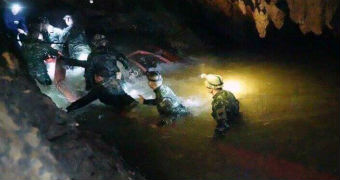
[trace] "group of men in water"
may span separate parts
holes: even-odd
[[[52,85],[53,83],[47,71],[46,62],[56,60],[56,71],[54,79],[55,84],[63,93],[68,100],[73,103],[65,109],[69,112],[85,106],[98,99],[104,104],[112,106],[114,111],[119,112],[126,112],[135,107],[138,103],[143,104],[156,106],[161,117],[158,126],[166,126],[185,116],[190,115],[188,108],[183,105],[171,88],[163,84],[163,79],[159,71],[146,71],[145,74],[148,80],[149,87],[155,92],[155,99],[146,99],[140,95],[138,101],[129,96],[122,87],[125,81],[120,68],[116,65],[119,61],[128,72],[132,72],[132,65],[127,57],[113,48],[109,41],[104,35],[96,34],[89,45],[85,32],[74,20],[72,16],[66,15],[63,19],[67,27],[63,29],[57,28],[51,25],[46,17],[39,18],[38,22],[30,24],[29,28],[27,28],[23,17],[17,18],[18,12],[12,12],[12,17],[8,19],[9,29],[19,37],[21,43],[19,48],[31,78],[43,85]],[[230,121],[236,118],[239,112],[239,102],[231,92],[223,90],[223,80],[221,76],[209,74],[201,77],[205,79],[205,84],[209,91],[213,95],[212,110],[212,117],[216,120],[217,124],[215,131],[215,137],[223,137],[228,130]],[[62,83],[65,78],[66,69],[73,66],[85,68],[84,74],[87,94],[80,98],[75,98],[63,87]]]

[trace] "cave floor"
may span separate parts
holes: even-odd
[[[293,58],[288,63],[280,60],[291,56],[270,55],[266,56],[239,52],[223,56],[207,55],[196,55],[194,63],[164,67],[164,80],[193,112],[193,116],[180,121],[174,126],[156,129],[150,126],[158,120],[158,115],[154,107],[140,105],[125,116],[115,114],[107,107],[91,105],[74,114],[80,123],[80,128],[100,133],[106,142],[116,145],[121,154],[129,165],[135,167],[149,179],[332,179],[339,178],[339,95],[340,85],[337,59],[328,59],[326,64],[323,56],[302,56],[302,58],[311,58],[315,60],[304,60],[299,62]],[[240,103],[241,118],[233,124],[225,139],[213,142],[211,138],[215,124],[210,115],[210,108],[211,98],[204,87],[203,80],[198,77],[202,73],[214,73],[222,75],[226,83],[226,88],[234,92]]]

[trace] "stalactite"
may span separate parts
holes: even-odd
[[[336,11],[339,6],[339,0],[327,0],[325,3],[325,11],[324,11],[325,24],[329,29],[333,29],[332,25],[330,24]]]
[[[246,15],[247,11],[246,6],[243,0],[238,0],[238,2],[237,3],[239,8],[243,15]]]
[[[325,25],[332,30],[331,22],[337,8],[339,4],[339,0],[287,0],[288,6],[290,10],[290,17],[295,23],[299,24],[301,31],[305,34],[309,32],[312,32],[318,35],[322,34],[322,30]]]
[[[265,3],[265,8],[271,21],[272,21],[274,25],[277,29],[281,29],[284,24],[285,14],[285,13],[276,6],[274,1],[269,2],[271,3]]]
[[[256,25],[256,28],[258,32],[260,37],[263,38],[266,36],[266,29],[269,23],[269,21],[267,13],[262,10],[258,8],[255,8],[253,15],[254,20]]]
[[[305,34],[309,32],[313,32],[318,35],[320,35],[322,32],[322,1],[324,0],[307,0],[305,6],[306,4],[305,11],[305,19],[303,24],[300,24],[300,30]]]
[[[266,29],[271,21],[275,27],[275,28],[280,29],[283,27],[286,13],[276,6],[278,0],[238,0],[234,1],[228,0],[204,0],[207,4],[216,8],[222,11],[227,16],[233,16],[231,8],[235,7],[239,10],[242,15],[252,16],[255,22],[256,28],[261,38],[264,38],[266,34]],[[338,6],[339,6],[339,0],[286,0],[289,10],[289,14],[292,21],[299,25],[301,32],[305,34],[311,32],[318,35],[322,34],[323,27],[325,26],[332,30],[331,22]],[[250,6],[254,7],[250,13],[247,10]]]

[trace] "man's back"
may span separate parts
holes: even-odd
[[[124,106],[129,104],[135,100],[128,95],[127,95],[125,91],[123,90],[122,85],[123,82],[114,78],[111,78],[100,85],[99,84],[98,91],[98,99],[105,104],[115,106],[115,107]]]
[[[93,87],[94,83],[94,78],[93,80],[94,75],[94,71],[97,69],[102,68],[106,70],[111,73],[113,77],[116,77],[116,73],[121,71],[120,70],[117,65],[117,61],[120,61],[119,53],[114,49],[109,47],[99,47],[101,48],[94,49],[89,56],[87,62],[88,62],[88,66],[85,70],[86,85],[86,89],[90,89]],[[122,62],[125,68],[127,66],[127,62]]]
[[[176,114],[177,112],[176,108],[180,106],[181,104],[174,92],[167,86],[165,85],[161,85],[160,87],[154,90],[155,94],[156,94],[157,108],[160,113],[163,114],[167,115]]]
[[[239,112],[239,102],[231,92],[224,90],[222,90],[213,96],[212,107],[213,112],[212,115],[215,118],[213,119],[217,119],[216,115],[219,110],[219,109],[224,108],[224,109],[229,116],[233,116],[228,118],[234,118]]]

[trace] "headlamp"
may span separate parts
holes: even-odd
[[[22,10],[22,6],[20,4],[16,3],[12,5],[11,8],[12,12],[16,12],[14,13],[16,14]]]

